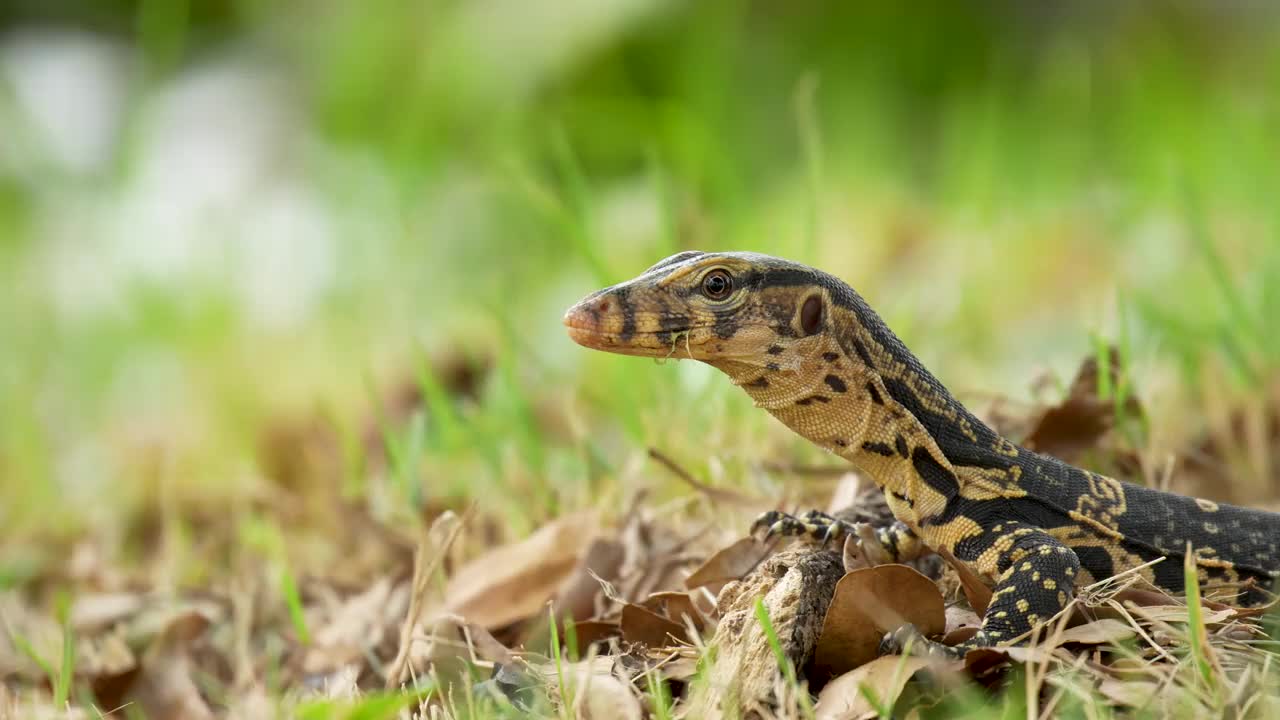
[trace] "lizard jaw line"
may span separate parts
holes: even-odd
[[[673,344],[665,338],[686,338],[690,329],[673,329],[654,332],[646,331],[635,332],[627,339],[621,338],[621,333],[599,329],[597,318],[572,310],[564,316],[563,321],[569,336],[576,343],[587,348],[619,354],[661,358],[668,357],[679,357],[692,358],[684,340],[677,339]]]

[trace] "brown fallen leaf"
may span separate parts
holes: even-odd
[[[1175,597],[1161,591],[1132,587],[1120,589],[1113,595],[1115,599],[1130,605],[1145,607],[1153,607],[1170,608],[1169,612],[1180,611],[1185,615],[1186,610],[1181,598]],[[1280,605],[1280,598],[1261,605],[1244,608],[1202,597],[1200,602],[1204,607],[1216,612],[1225,612],[1232,618],[1248,618],[1263,615]]]
[[[769,552],[769,546],[752,537],[747,537],[738,540],[731,545],[716,552],[697,569],[685,579],[685,587],[691,590],[712,584],[729,582],[740,579],[757,566]]]
[[[653,671],[659,673],[663,679],[678,682],[686,682],[698,674],[703,668],[701,652],[697,648],[689,647],[684,647],[671,650],[664,649],[658,652],[668,653],[653,667]]]
[[[492,630],[539,614],[571,573],[595,535],[595,516],[590,513],[578,513],[560,518],[544,526],[523,540],[491,550],[461,567],[450,579],[445,590],[445,610]]]
[[[968,628],[979,628],[982,623],[982,619],[974,610],[958,605],[947,606],[945,612],[947,632]]]
[[[622,632],[619,622],[607,620],[587,620],[574,624],[574,635],[576,639],[576,651],[578,657],[585,657],[591,645],[602,642],[611,638],[620,636]],[[566,642],[568,638],[563,638]]]
[[[142,594],[129,592],[116,592],[112,593],[92,593],[77,597],[72,605],[70,613],[70,621],[76,633],[89,633],[101,631],[120,621],[125,620],[137,613],[145,607],[146,599]]]
[[[194,720],[212,718],[213,714],[193,680],[191,655],[192,647],[210,623],[203,613],[189,611],[175,616],[164,630],[158,635],[144,655],[140,671],[129,692],[129,697],[140,706],[145,716],[155,718],[180,718]]]
[[[1064,400],[1059,404],[1045,409],[1023,441],[1027,448],[1073,462],[1083,453],[1094,449],[1115,424],[1116,412],[1114,400],[1100,397],[1098,364],[1096,356],[1089,356],[1082,362]],[[1109,348],[1107,367],[1109,383],[1113,389],[1123,380],[1118,350]],[[1135,394],[1129,393],[1122,411],[1131,416],[1140,416],[1142,410]]]
[[[651,594],[642,604],[646,608],[663,615],[674,622],[683,626],[687,617],[693,624],[695,628],[701,629],[705,626],[705,622],[689,593],[673,591],[665,591]]]
[[[982,620],[973,610],[957,605],[947,607],[945,611],[946,621],[946,632],[942,640],[944,644],[955,645],[971,638],[981,628]]]
[[[596,597],[602,593],[601,581],[610,582],[616,579],[625,557],[625,549],[621,543],[614,540],[598,538],[591,542],[575,566],[558,588],[553,605],[557,618],[570,618],[577,622],[594,616]]]
[[[1108,678],[1101,681],[1097,687],[1098,691],[1114,704],[1127,707],[1141,708],[1150,704],[1159,690],[1160,685],[1155,682],[1128,679],[1124,681]]]
[[[466,679],[468,665],[474,661],[481,661],[495,665],[510,662],[513,654],[482,627],[455,615],[441,615],[424,624],[414,636],[405,669],[410,677],[422,677],[431,671],[446,685],[454,685]]]
[[[620,625],[624,639],[630,642],[643,644],[652,647],[666,647],[678,644],[688,636],[685,627],[670,620],[639,605],[628,603],[623,605]]]
[[[1136,632],[1132,626],[1127,623],[1112,618],[1104,618],[1066,629],[1058,637],[1058,644],[1072,643],[1094,645],[1103,645],[1121,642],[1135,636]]]
[[[347,599],[315,631],[312,644],[307,647],[302,663],[302,670],[306,675],[330,673],[361,658],[369,648],[377,647],[383,640],[385,633],[395,623],[395,619],[387,617],[386,608],[392,589],[391,579],[385,577],[370,585],[368,589]]]
[[[944,602],[934,582],[908,566],[891,564],[856,570],[845,575],[837,584],[834,595],[826,613],[814,658],[814,668],[829,676],[838,676],[876,658],[880,642],[886,633],[908,623],[927,636],[940,635],[946,628]]]
[[[1149,622],[1178,623],[1186,623],[1189,618],[1188,611],[1185,606],[1171,605],[1157,605],[1155,606],[1134,606],[1129,609],[1133,615]],[[1222,609],[1202,611],[1203,623],[1208,626],[1217,626],[1237,618],[1236,609],[1232,608],[1222,608]]]
[[[973,675],[979,675],[1010,660],[1021,663],[1048,663],[1053,661],[1057,658],[1053,650],[1040,646],[1001,646],[999,647],[984,647],[969,650],[966,654],[964,660],[965,669]]]
[[[580,720],[641,720],[644,716],[643,709],[630,683],[625,683],[599,663],[580,662],[574,665],[574,674],[577,679],[577,689],[574,699],[574,717]]]
[[[960,581],[963,592],[969,605],[979,616],[984,615],[989,604],[992,594],[992,590],[969,566],[955,558],[953,554],[945,548],[939,547],[937,552],[955,572]]]
[[[820,694],[814,710],[817,720],[856,720],[878,717],[881,709],[891,709],[912,676],[932,663],[929,659],[912,656],[884,656],[872,660],[836,678],[826,685]],[[876,698],[874,705],[868,697]]]

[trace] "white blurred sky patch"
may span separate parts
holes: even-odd
[[[127,52],[121,45],[87,34],[65,31],[27,31],[0,39],[0,80],[17,116],[0,119],[0,167],[17,170],[16,164],[38,153],[65,172],[80,174],[103,172],[112,159],[119,139],[131,71]],[[3,126],[22,121],[26,128]],[[23,146],[33,142],[36,147]]]
[[[37,147],[20,155],[22,162],[0,162],[0,172],[15,172],[31,189],[37,202],[35,286],[49,290],[63,320],[89,320],[119,309],[132,283],[171,288],[177,295],[194,286],[230,291],[250,323],[270,330],[302,324],[335,277],[335,223],[308,174],[309,130],[286,81],[258,64],[243,50],[187,69],[143,97],[131,121],[138,124],[126,174],[117,181],[55,182],[69,175],[102,175],[121,148],[124,107],[139,90],[126,51],[88,36],[36,33],[9,37],[0,46],[0,70],[12,88],[12,107],[0,116],[0,138],[33,137]]]

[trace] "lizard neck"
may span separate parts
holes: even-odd
[[[879,375],[869,369],[831,333],[813,337],[813,343],[798,344],[763,365],[738,361],[713,363],[749,394],[753,401],[798,434],[822,448],[848,460],[885,490],[887,500],[896,517],[914,526],[943,513],[949,501],[960,493],[960,481],[943,451],[916,416],[891,396]]]
[[[770,357],[715,361],[711,363],[726,373],[762,407],[804,438],[850,461],[885,488],[892,506],[895,495],[914,506],[901,514],[919,520],[941,514],[949,501],[957,495],[980,497],[1017,493],[1016,447],[969,412],[920,362],[862,299],[847,284],[828,285],[830,308],[825,331],[791,343]]]

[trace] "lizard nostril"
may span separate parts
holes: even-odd
[[[610,300],[606,298],[600,301],[597,307],[598,311],[603,313],[609,311],[611,306]]]

